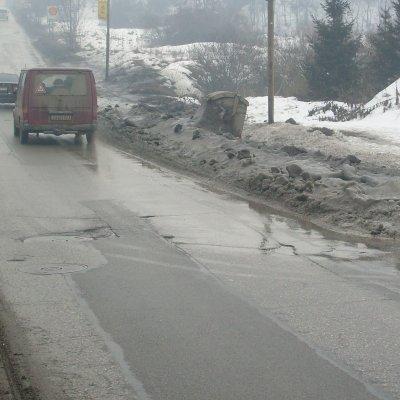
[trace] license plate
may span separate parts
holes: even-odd
[[[72,119],[72,115],[70,114],[51,114],[50,116],[50,120],[53,121],[71,121]]]

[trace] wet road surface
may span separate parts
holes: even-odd
[[[201,182],[195,182],[99,143],[94,146],[74,145],[73,138],[31,137],[29,146],[21,146],[12,134],[12,114],[10,109],[0,109],[0,317],[6,328],[16,368],[29,378],[29,385],[40,393],[43,399],[238,400],[324,399],[357,400],[400,398],[400,283],[398,254],[390,249],[380,249],[317,231],[225,193],[213,193]],[[17,25],[12,20],[9,31],[0,30],[0,52],[7,55],[0,61],[9,71],[41,62]]]
[[[12,136],[11,110],[1,110],[0,162],[1,172],[1,290],[6,303],[4,318],[10,322],[12,314],[21,329],[13,327],[17,345],[28,355],[23,361],[33,373],[33,384],[54,395],[61,389],[67,398],[86,398],[173,399],[360,399],[391,398],[383,392],[396,393],[399,371],[387,369],[398,361],[398,302],[399,274],[391,253],[325,236],[278,215],[270,215],[226,194],[209,192],[204,186],[98,143],[94,146],[74,145],[73,138],[31,137],[29,146],[21,146]]]

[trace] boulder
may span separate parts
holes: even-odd
[[[294,118],[290,118],[284,122],[288,123],[287,124],[295,125],[299,125],[295,120]]]
[[[302,154],[306,154],[307,152],[305,149],[290,145],[286,146],[285,146],[281,149],[285,152],[290,156],[296,156]]]
[[[290,164],[286,166],[286,169],[289,175],[289,177],[294,178],[300,177],[303,173],[303,169],[299,166],[296,164]]]
[[[183,125],[181,124],[177,124],[174,129],[174,132],[177,133],[181,133],[183,129]]]
[[[201,138],[201,134],[199,130],[195,130],[193,133],[192,140],[196,140]]]
[[[250,159],[252,156],[250,150],[247,149],[243,149],[238,151],[237,158],[240,160],[246,159]]]

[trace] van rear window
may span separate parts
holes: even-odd
[[[36,74],[34,81],[34,94],[40,96],[83,96],[87,95],[87,82],[85,73],[49,73],[44,73]]]

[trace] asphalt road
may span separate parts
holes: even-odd
[[[118,151],[99,142],[92,146],[74,144],[73,138],[31,137],[29,145],[21,146],[12,134],[12,114],[10,109],[0,109],[0,317],[4,325],[16,370],[26,377],[25,386],[45,399],[235,400],[322,400],[359,400],[400,398],[400,324],[398,255],[391,251],[374,248],[317,231],[225,193],[211,191],[205,185]],[[19,64],[27,57],[27,63],[40,60],[12,20],[12,35],[25,50],[20,53]],[[0,28],[0,52],[5,51],[4,40],[13,41]],[[16,68],[0,55],[0,67]]]

